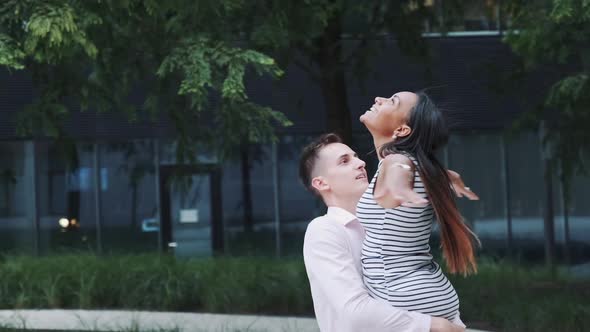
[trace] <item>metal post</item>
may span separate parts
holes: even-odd
[[[154,169],[155,189],[156,201],[155,199],[156,207],[156,214],[155,218],[157,219],[158,231],[158,251],[163,253],[162,236],[161,214],[160,189],[160,143],[157,137],[154,141]]]
[[[510,179],[509,166],[507,148],[506,138],[502,135],[502,141],[500,146],[503,169],[502,174],[504,187],[505,205],[505,214],[507,222],[507,248],[510,256],[512,255],[513,243],[513,230],[511,210]]]
[[[101,193],[101,175],[100,168],[101,166],[99,152],[99,144],[95,142],[93,145],[93,153],[94,183],[94,190],[95,212],[95,220],[97,248],[98,255],[103,253],[102,232]]]
[[[498,35],[501,36],[503,32],[502,29],[502,18],[501,1],[497,1],[495,5],[496,6],[497,24]]]
[[[37,188],[38,182],[36,150],[35,141],[29,141],[25,143],[25,174],[29,176],[30,181],[28,184],[29,199],[28,200],[28,208],[30,212],[31,221],[33,228],[33,244],[34,254],[38,256],[40,255],[40,230],[39,209]]]
[[[279,258],[281,255],[281,234],[280,211],[280,204],[279,195],[280,191],[279,178],[278,155],[277,147],[277,143],[273,141],[272,146],[272,160],[273,182],[273,187],[274,209],[275,226],[276,248],[276,254]]]

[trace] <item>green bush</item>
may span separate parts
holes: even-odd
[[[166,311],[185,311],[313,316],[313,309],[308,282],[301,258],[286,258],[280,259],[249,257],[182,260],[169,256],[156,254],[113,256],[98,256],[86,254],[43,257],[5,256],[0,263],[0,309],[27,308],[136,309]],[[478,275],[465,278],[454,276],[450,278],[460,297],[462,317],[470,326],[493,330],[526,331],[590,331],[590,281],[572,281],[562,274],[540,268],[529,268],[503,262],[482,261]]]
[[[587,299],[590,294],[590,285],[588,281],[572,280],[563,272],[552,270],[545,268],[519,266],[508,263],[496,263],[483,261],[480,265],[478,274],[470,277],[451,276],[450,279],[457,291],[461,302],[461,315],[468,322],[472,322],[474,326],[480,324],[482,328],[487,328],[508,331],[590,331],[590,303]]]
[[[65,255],[36,258],[30,257],[5,257],[0,265],[2,280],[0,284],[0,308],[118,308],[175,311],[202,311],[236,313],[255,313],[308,315],[313,313],[305,271],[300,261],[296,260],[277,261],[263,258],[245,258],[235,259],[225,258],[190,260],[180,260],[164,255],[136,255],[103,257],[86,254],[82,255]]]

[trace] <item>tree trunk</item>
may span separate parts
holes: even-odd
[[[247,143],[243,143],[240,148],[241,160],[242,186],[243,208],[244,214],[244,232],[253,232],[253,220],[251,186],[250,165],[249,146]]]
[[[339,134],[348,145],[352,142],[352,126],[351,115],[347,99],[347,92],[346,77],[342,63],[341,31],[340,20],[340,15],[335,15],[328,23],[323,35],[317,40],[318,52],[315,57],[320,69],[320,85],[326,109],[327,131]]]
[[[326,109],[327,125],[327,131],[339,134],[343,139],[345,143],[350,145],[352,142],[352,126],[350,109],[349,109],[347,101],[347,92],[345,79],[343,73],[338,73],[326,77],[322,77],[321,87]]]
[[[543,171],[545,190],[544,228],[545,246],[545,257],[547,266],[553,269],[555,262],[555,245],[554,212],[553,177],[553,172],[550,157],[550,151],[548,151],[548,147],[543,145],[543,138],[545,137],[546,127],[545,121],[541,121],[539,129],[539,138],[541,146],[541,154],[543,166]]]

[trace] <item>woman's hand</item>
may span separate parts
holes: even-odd
[[[381,166],[374,191],[374,198],[379,205],[384,208],[396,208],[403,204],[409,206],[424,206],[429,203],[427,199],[413,190],[414,172],[414,164],[407,156],[400,154],[392,154],[385,157]]]
[[[479,200],[479,197],[468,187],[466,187],[460,175],[456,172],[451,170],[447,170],[447,173],[451,182],[452,187],[457,197],[466,197],[470,200]]]
[[[436,317],[432,317],[431,324],[430,332],[464,332],[465,328],[461,326],[454,324],[447,320],[443,318]]]

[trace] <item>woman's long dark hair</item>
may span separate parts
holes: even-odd
[[[464,275],[477,272],[477,267],[474,252],[474,241],[480,242],[476,236],[466,225],[456,205],[453,192],[447,171],[438,160],[434,153],[448,142],[449,132],[442,113],[425,93],[419,92],[417,105],[412,109],[408,125],[412,130],[409,136],[399,138],[382,146],[379,151],[381,157],[402,152],[408,153],[416,158],[418,163],[418,170],[425,187],[429,199],[433,207],[440,226],[443,254],[451,273],[460,273]]]

